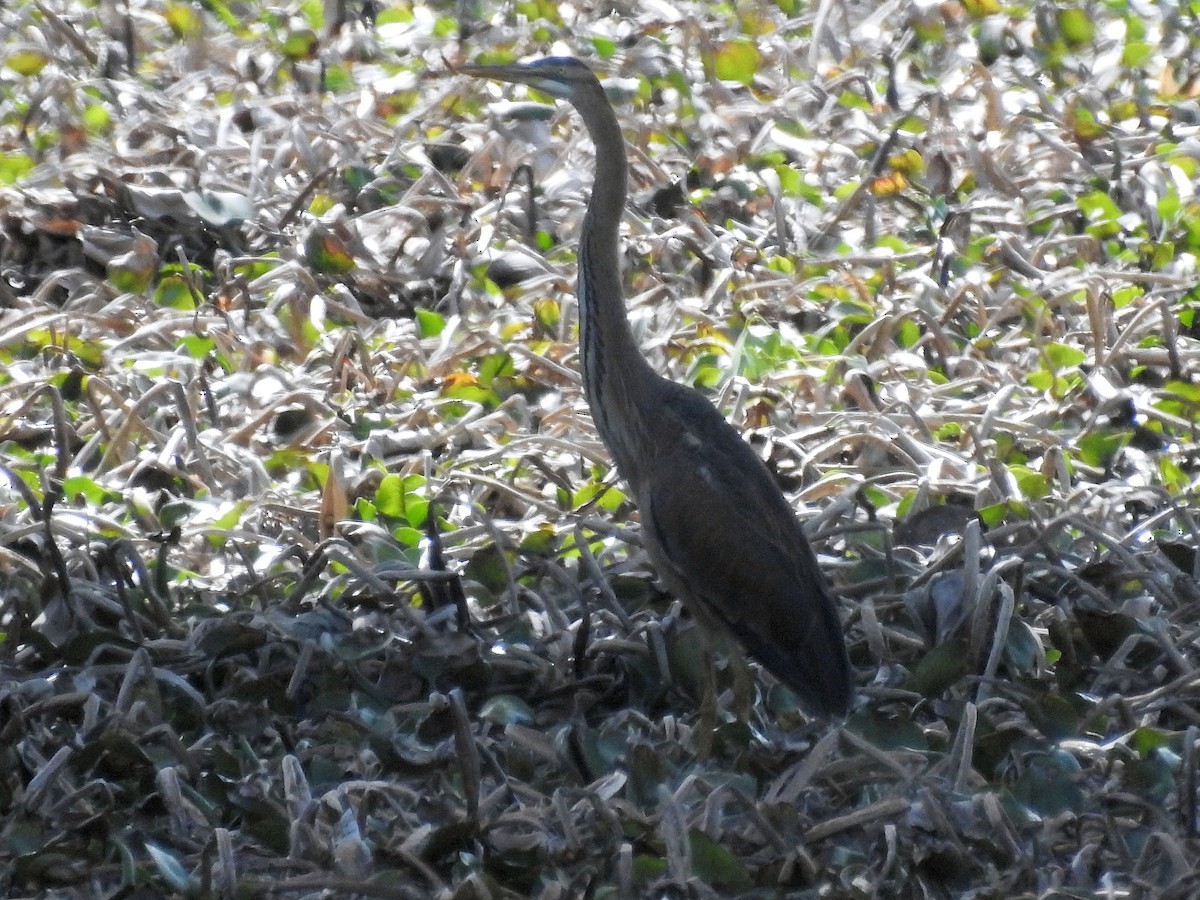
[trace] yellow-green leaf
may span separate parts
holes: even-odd
[[[16,182],[33,168],[33,161],[24,153],[0,153],[0,184],[10,184]]]
[[[176,274],[171,274],[161,277],[154,291],[154,302],[160,306],[183,310],[194,310],[196,306],[194,298],[188,285],[184,278]]]
[[[432,310],[418,307],[415,311],[415,318],[420,336],[424,338],[440,336],[446,326],[446,320],[442,315]]]
[[[1087,355],[1085,351],[1080,348],[1056,342],[1050,342],[1045,345],[1045,354],[1048,361],[1055,370],[1076,367],[1086,359]]]
[[[1095,34],[1095,23],[1092,17],[1082,9],[1076,8],[1069,8],[1058,11],[1058,25],[1061,33],[1066,43],[1073,48],[1091,43]]]
[[[176,38],[184,40],[198,33],[203,24],[201,19],[191,4],[181,3],[170,3],[164,11],[163,16]]]
[[[760,54],[754,43],[747,39],[739,39],[720,44],[716,49],[713,62],[715,76],[720,80],[735,81],[747,85],[751,84],[757,72],[760,60]]]
[[[28,77],[36,75],[48,64],[50,58],[40,50],[34,49],[24,49],[10,52],[5,61],[5,65],[10,69],[20,75]]]

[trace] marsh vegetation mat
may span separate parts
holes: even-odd
[[[1190,897],[1198,894],[1197,755],[1200,721],[1198,546],[1200,30],[1194,3],[1090,2],[551,3],[303,2],[12,0],[0,8],[0,895],[18,897]],[[634,333],[658,371],[706,390],[767,462],[803,519],[838,598],[859,686],[855,709],[837,726],[804,718],[788,690],[761,676],[750,714],[741,716],[725,651],[717,654],[722,721],[702,728],[697,703],[705,662],[691,620],[657,588],[638,541],[638,516],[595,436],[577,378],[574,249],[591,172],[591,146],[571,111],[531,92],[447,75],[447,61],[499,61],[553,52],[580,55],[604,77],[631,148],[631,198],[624,225],[626,284]]]

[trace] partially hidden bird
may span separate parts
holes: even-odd
[[[853,695],[852,674],[839,615],[802,528],[767,466],[701,392],[656,374],[637,346],[626,313],[621,273],[619,231],[627,194],[627,156],[620,124],[599,80],[586,64],[571,57],[549,57],[526,63],[456,66],[455,72],[525,85],[571,104],[581,117],[596,149],[595,175],[579,239],[577,284],[582,380],[596,428],[630,489],[641,517],[643,545],[663,584],[705,627],[729,632],[771,673],[790,687],[809,711],[825,717],[845,715]]]

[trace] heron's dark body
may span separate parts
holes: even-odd
[[[852,677],[838,614],[801,527],[767,467],[703,395],[693,389],[664,379],[652,370],[635,343],[626,317],[620,272],[619,227],[626,196],[626,155],[619,125],[599,82],[587,67],[577,60],[555,58],[524,65],[462,67],[463,72],[527,84],[571,102],[580,114],[597,149],[596,176],[580,239],[578,288],[582,371],[586,395],[598,430],[632,492],[642,518],[644,545],[663,582],[704,624],[720,626],[735,636],[768,670],[792,688],[810,709],[825,715],[845,714],[852,694]]]

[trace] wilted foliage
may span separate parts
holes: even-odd
[[[1200,407],[1199,31],[1193,10],[1167,3],[930,3],[548,4],[305,3],[15,0],[0,9],[0,885],[4,896],[797,897],[1194,896],[1199,889],[1197,825]],[[591,148],[572,113],[530,93],[448,75],[446,60],[502,60],[549,52],[581,55],[604,76],[630,142],[634,201],[626,218],[627,282],[634,333],[659,370],[710,391],[795,498],[841,600],[860,696],[844,726],[805,720],[787,690],[764,677],[747,716],[724,660],[717,663],[724,719],[713,732],[696,715],[705,661],[691,621],[655,586],[637,542],[637,515],[592,431],[575,372],[574,243],[586,199]]]

